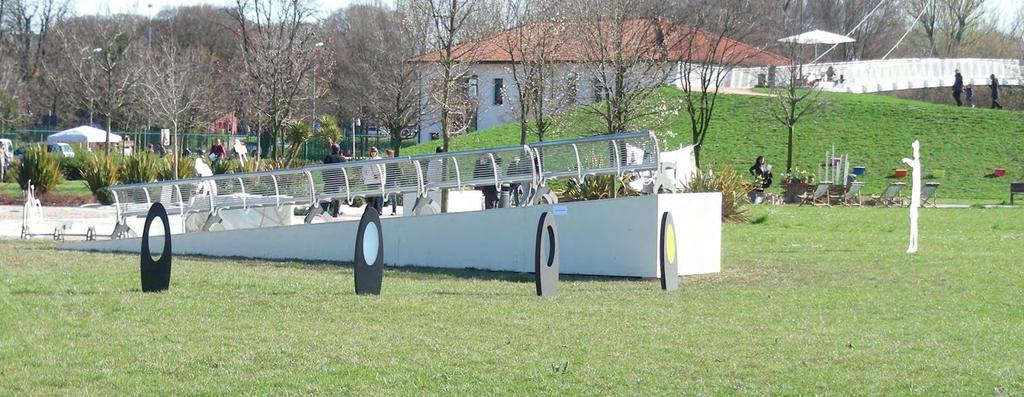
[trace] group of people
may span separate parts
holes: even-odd
[[[964,85],[963,77],[958,68],[955,72],[954,81],[952,88],[952,94],[955,102],[958,107],[964,105],[961,96],[965,96],[967,107],[975,108],[975,91],[973,85]],[[988,88],[990,89],[991,99],[991,109],[1002,109],[1002,105],[998,102],[1000,85],[996,76],[992,73],[989,78]]]
[[[364,183],[369,186],[380,187],[381,183],[396,184],[396,179],[389,180],[388,175],[397,176],[399,171],[396,165],[386,165],[383,171],[377,166],[370,165],[363,167],[361,175]],[[345,155],[338,144],[331,144],[330,153],[323,160],[323,164],[334,164],[348,161],[352,158]],[[373,195],[365,197],[366,206],[376,209],[379,214],[383,214],[383,197]],[[340,203],[337,199],[323,205],[324,211],[336,217],[339,211]],[[396,193],[389,193],[389,199],[391,206],[391,215],[395,215],[397,211],[397,203],[398,199]],[[368,160],[377,160],[382,159],[378,147],[370,147]],[[332,170],[327,170],[324,175],[329,179],[336,180],[343,177]],[[394,158],[394,151],[387,148],[384,152],[384,158]],[[328,186],[327,189],[339,190],[341,186]]]

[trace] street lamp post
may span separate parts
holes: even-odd
[[[82,52],[89,51],[90,55],[82,59],[91,61],[94,55],[103,51],[102,48],[97,47],[90,49],[82,49]],[[90,128],[93,124],[94,100],[94,95],[90,95],[89,116],[89,122]],[[89,70],[90,74],[90,81],[88,82],[91,86],[94,76],[94,67],[90,64]]]
[[[311,123],[315,133],[316,127],[316,121],[317,117],[316,108],[316,100],[317,94],[315,86],[316,82],[316,78],[317,62],[314,58],[314,65],[312,73],[312,118]],[[318,42],[314,44],[315,49],[324,46],[324,42]]]
[[[147,7],[148,20],[147,23],[147,50],[150,54],[148,55],[152,56],[152,10],[153,4],[148,2]],[[152,114],[149,112],[147,112],[146,130],[145,133],[148,134],[151,129],[151,120]],[[177,169],[175,169],[175,179],[177,179]],[[177,153],[175,153],[174,158],[177,162]],[[172,148],[173,151],[177,148]],[[138,142],[138,139],[135,140]]]
[[[351,154],[353,158],[355,157],[356,145],[356,129],[359,125],[360,127],[361,122],[359,118],[353,118],[352,121],[352,130],[353,134],[352,147],[352,152]]]

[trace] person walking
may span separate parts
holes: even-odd
[[[964,91],[966,97],[966,101],[967,107],[971,108],[975,108],[975,92],[972,85],[967,85]]]
[[[757,179],[754,184],[754,188],[749,194],[751,202],[757,204],[763,202],[765,189],[769,188],[772,183],[771,165],[767,165],[763,156],[758,156],[755,160],[754,165],[749,168],[748,172]]]
[[[998,80],[993,73],[990,77],[990,81],[989,86],[991,93],[992,109],[1002,109],[1002,106],[998,103],[999,91],[999,84]]]
[[[955,79],[952,88],[952,94],[957,106],[962,106],[961,95],[964,86],[963,82],[963,78],[958,68],[955,71]]]

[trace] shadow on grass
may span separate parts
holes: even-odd
[[[459,269],[452,269],[416,266],[395,266],[387,265],[386,277],[396,277],[415,280],[446,278],[452,278],[488,281],[499,281],[521,283],[534,283],[534,273],[524,273],[501,271],[495,271],[475,268]],[[319,271],[329,271],[339,268],[343,268],[351,272],[354,266],[352,262],[318,261],[300,261],[288,259],[258,259],[238,257],[217,257],[201,255],[179,255],[174,258],[181,260],[194,260],[208,262],[229,262],[243,266],[252,267],[263,267],[268,266],[293,269],[311,269]],[[643,279],[636,277],[626,277],[571,275],[560,275],[560,281],[608,281],[639,280]]]

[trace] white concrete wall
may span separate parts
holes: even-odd
[[[381,220],[385,242],[385,262],[391,265],[411,265],[447,268],[475,268],[506,271],[532,272],[535,233],[540,214],[545,211],[554,212],[560,240],[561,273],[572,274],[647,277],[658,277],[659,232],[661,212],[672,211],[677,230],[680,275],[719,272],[721,267],[721,195],[717,193],[671,194],[557,204],[552,206],[501,209],[438,215],[389,218]],[[357,222],[336,222],[330,223],[173,235],[174,254],[197,254],[215,256],[306,260],[353,261]],[[139,252],[140,239],[123,239],[65,243],[60,249],[121,252]]]

